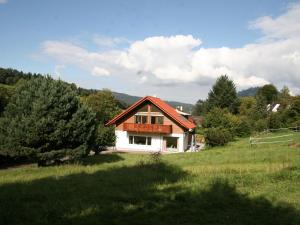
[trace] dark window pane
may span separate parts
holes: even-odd
[[[163,124],[163,117],[161,116],[151,116],[151,124]]]
[[[146,145],[146,137],[142,136],[135,136],[134,139],[134,144]]]
[[[142,116],[142,123],[145,124],[147,123],[147,116]]]
[[[147,145],[151,145],[152,138],[151,137],[147,137]]]
[[[135,123],[140,124],[146,124],[147,122],[147,116],[136,115],[135,118]]]
[[[176,137],[166,137],[164,138],[166,141],[166,147],[168,148],[177,149],[178,138]]]
[[[151,116],[151,124],[155,124],[156,123],[155,118],[155,116]]]

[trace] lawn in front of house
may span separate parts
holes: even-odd
[[[231,143],[226,146],[206,150],[196,153],[169,154],[158,157],[150,155],[132,154],[114,154],[89,157],[77,163],[67,165],[39,168],[34,164],[16,168],[0,170],[0,224],[44,224],[138,224],[228,224],[232,225],[239,224],[260,225],[273,224],[300,224],[300,148],[290,147],[285,143],[270,145],[249,146],[249,139],[245,138]]]

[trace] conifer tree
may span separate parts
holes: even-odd
[[[87,154],[92,143],[95,130],[95,114],[87,107],[81,104],[75,90],[71,86],[60,80],[54,80],[50,77],[33,78],[25,82],[17,88],[15,94],[12,96],[0,121],[0,155],[17,159],[23,157],[37,159],[42,162],[58,159],[66,156],[71,157],[81,156]]]
[[[213,86],[211,90],[208,95],[207,104],[209,110],[210,110],[216,107],[222,108],[226,108],[232,113],[236,113],[238,112],[239,102],[238,95],[237,97],[236,87],[233,81],[229,79],[227,75],[223,75],[218,78],[216,82]]]

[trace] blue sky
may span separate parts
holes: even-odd
[[[300,49],[298,44],[299,30],[297,13],[300,8],[297,1],[262,0],[258,1],[143,1],[75,1],[67,0],[53,1],[27,0],[0,0],[0,67],[9,67],[32,72],[48,73],[87,88],[107,88],[120,92],[142,96],[147,94],[156,95],[165,99],[193,102],[200,98],[205,98],[210,86],[218,75],[226,73],[236,82],[238,89],[273,82],[280,88],[284,85],[289,85],[294,93],[300,92],[297,88],[300,84],[296,71],[299,69]],[[278,65],[282,58],[286,61]]]

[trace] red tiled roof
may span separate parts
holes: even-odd
[[[161,110],[167,115],[183,127],[187,129],[193,129],[197,126],[195,124],[187,119],[181,115],[172,107],[171,106],[160,99],[155,97],[149,96],[147,96],[142,98],[133,104],[121,113],[108,122],[106,125],[110,125],[115,124],[118,120],[122,118],[134,109],[143,103],[148,100],[149,101]]]

